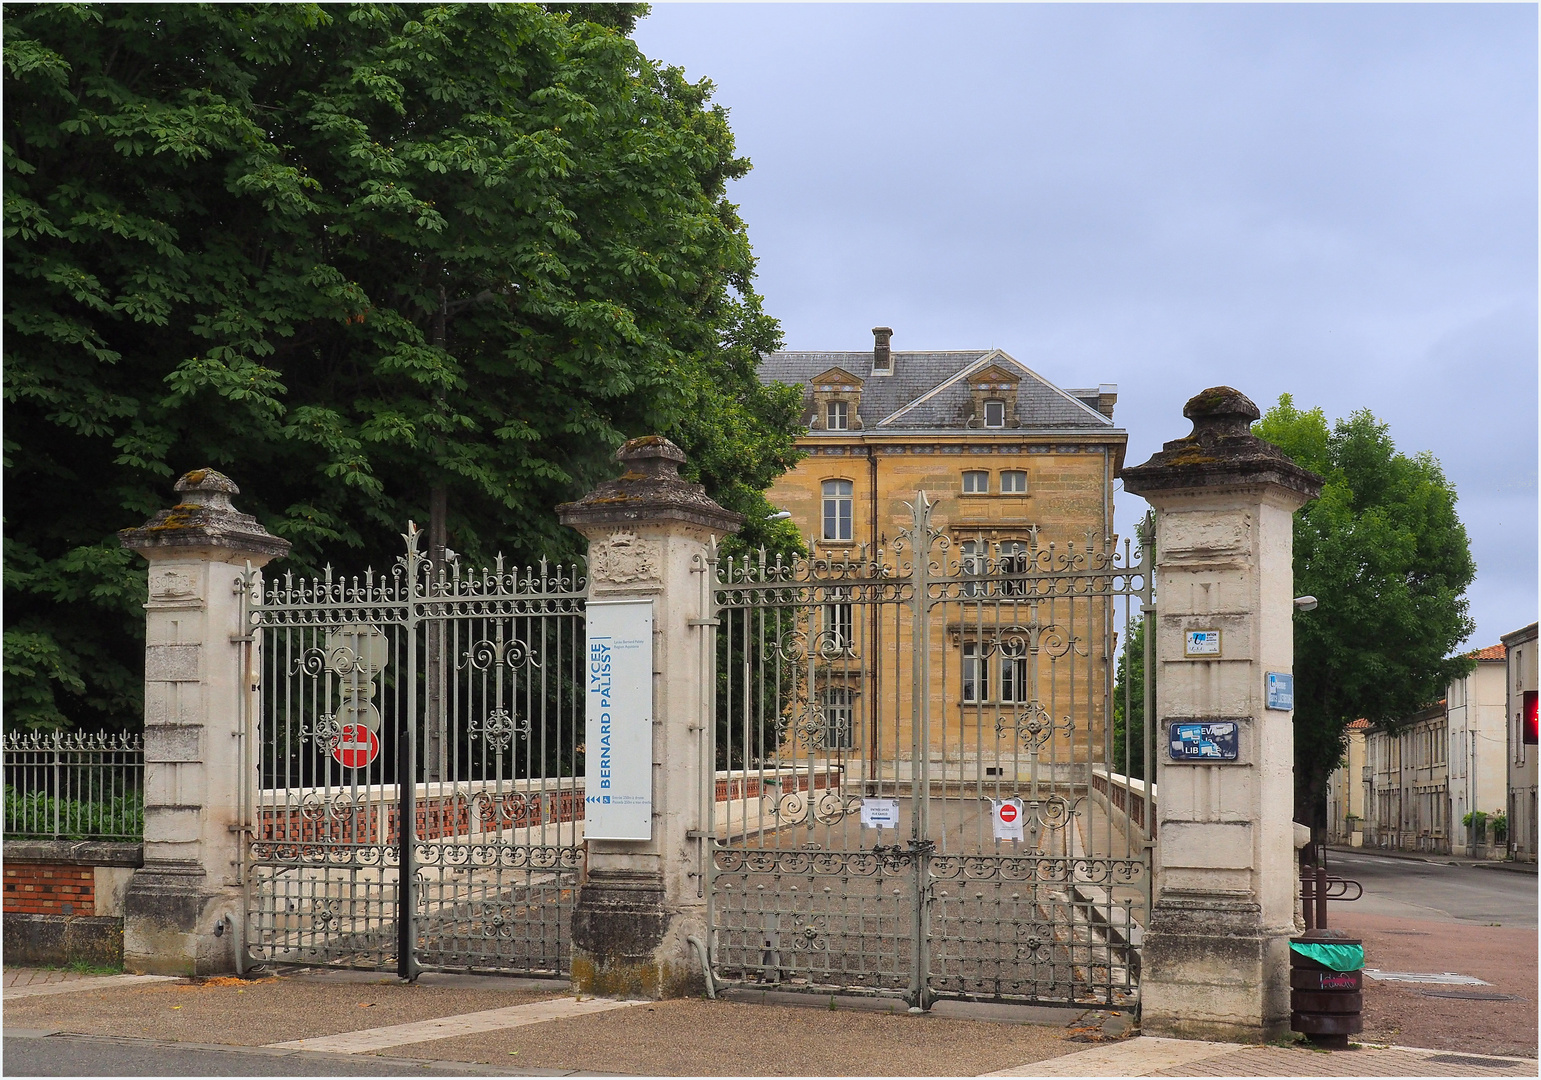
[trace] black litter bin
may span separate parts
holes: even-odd
[[[1291,948],[1291,1030],[1306,1035],[1311,1042],[1324,1048],[1347,1049],[1349,1036],[1362,1032],[1362,970],[1340,971]],[[1291,938],[1292,945],[1362,946],[1361,939],[1313,937]]]

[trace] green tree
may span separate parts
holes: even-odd
[[[244,489],[237,504],[296,545],[286,567],[390,565],[406,519],[447,521],[448,541],[475,563],[501,550],[518,561],[575,556],[579,537],[559,526],[551,509],[614,472],[610,452],[627,436],[661,432],[682,445],[713,497],[748,516],[746,544],[789,540],[767,523],[763,489],[792,462],[800,401],[795,390],[758,384],[755,357],[779,344],[779,328],[753,291],[754,256],[725,184],[748,171],[709,84],[649,61],[626,35],[643,6],[14,4],[4,7],[5,451],[5,710],[12,725],[128,726],[138,718],[144,569],[115,536],[165,504],[177,474],[206,464],[230,473]]]
[[[1279,446],[1298,463],[1326,479],[1321,495],[1294,516],[1294,577],[1296,593],[1318,596],[1319,608],[1295,614],[1295,815],[1320,836],[1326,825],[1325,780],[1344,754],[1346,724],[1360,717],[1394,731],[1406,717],[1443,696],[1448,681],[1471,670],[1473,661],[1452,651],[1475,630],[1464,593],[1476,574],[1465,530],[1456,513],[1456,493],[1436,460],[1426,452],[1409,457],[1396,450],[1385,424],[1363,409],[1329,426],[1321,409],[1300,412],[1286,393],[1253,428],[1256,434]]]
[[[1119,653],[1113,704],[1114,730],[1112,769],[1137,779],[1145,779],[1145,676],[1146,672],[1145,653],[1146,634],[1145,619],[1141,617],[1130,622],[1126,639]]]

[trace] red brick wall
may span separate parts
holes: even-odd
[[[68,903],[73,905],[72,915],[95,915],[94,890],[94,868],[89,866],[43,863],[29,863],[8,861],[4,865],[3,912],[8,913],[59,915],[65,914],[61,904]]]

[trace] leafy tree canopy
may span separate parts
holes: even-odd
[[[725,183],[747,171],[710,84],[648,61],[625,34],[646,6],[13,4],[4,7],[5,453],[5,710],[12,725],[126,726],[139,717],[144,567],[115,537],[167,503],[173,478],[192,467],[216,466],[242,485],[238,505],[295,545],[288,567],[390,565],[407,519],[427,520],[430,488],[447,492],[448,542],[476,563],[501,550],[519,561],[577,555],[580,538],[557,525],[552,508],[614,472],[610,453],[626,436],[662,432],[681,444],[714,498],[750,516],[745,542],[776,541],[761,491],[791,463],[800,402],[796,391],[757,383],[757,354],[779,345],[779,329],[753,290],[754,257]]]
[[[1456,491],[1428,452],[1409,457],[1396,450],[1385,424],[1363,409],[1329,426],[1321,408],[1301,412],[1286,393],[1253,430],[1327,481],[1319,498],[1294,515],[1294,577],[1296,593],[1318,596],[1319,608],[1295,614],[1295,750],[1296,820],[1325,828],[1325,783],[1342,756],[1346,725],[1358,717],[1394,730],[1408,716],[1442,697],[1450,680],[1472,669],[1470,658],[1451,654],[1474,630],[1464,593],[1476,574],[1465,530],[1456,513]]]

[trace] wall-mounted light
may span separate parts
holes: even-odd
[[[1302,611],[1311,611],[1318,607],[1318,600],[1315,596],[1307,595],[1294,598],[1293,603],[1297,610]]]

